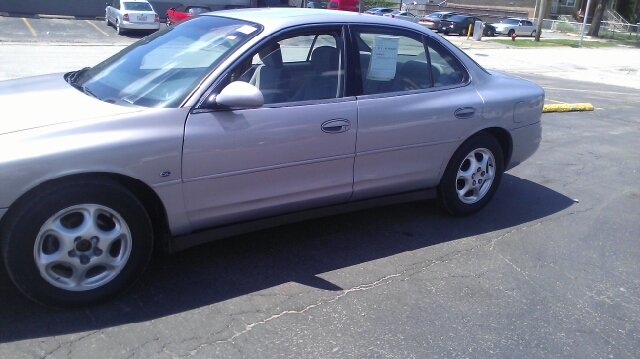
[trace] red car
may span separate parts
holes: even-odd
[[[166,25],[169,26],[186,18],[203,13],[209,12],[213,11],[209,7],[198,5],[190,6],[186,6],[181,4],[176,7],[168,9],[166,15]]]

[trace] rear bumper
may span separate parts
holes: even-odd
[[[159,30],[160,26],[159,22],[148,23],[148,22],[143,23],[135,22],[123,22],[119,25],[122,29],[133,30]]]
[[[511,135],[514,145],[510,160],[505,169],[505,171],[515,167],[530,157],[536,152],[540,145],[542,137],[542,130],[541,121],[536,122],[536,123],[515,129],[509,131]]]
[[[418,24],[424,27],[428,28],[432,30],[436,30],[438,29],[438,25],[434,23],[421,23],[419,22]]]

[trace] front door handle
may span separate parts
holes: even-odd
[[[336,120],[331,120],[324,122],[321,126],[322,131],[326,133],[340,133],[348,131],[350,128],[350,123],[348,120],[340,119],[334,119]]]
[[[460,108],[455,111],[455,117],[461,119],[465,119],[472,118],[475,114],[475,109],[470,107],[466,107],[464,108]]]

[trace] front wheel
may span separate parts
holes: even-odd
[[[149,261],[153,246],[153,235],[151,222],[143,206],[131,192],[117,183],[97,181],[72,181],[62,185],[48,186],[25,199],[8,213],[8,220],[1,234],[4,263],[14,284],[28,297],[41,304],[53,307],[69,307],[86,305],[114,297],[134,282],[140,275]]]
[[[512,29],[508,31],[507,36],[511,37],[515,34],[515,30]]]
[[[500,182],[504,166],[502,149],[495,137],[485,133],[480,133],[470,138],[459,147],[449,161],[438,188],[438,195],[445,208],[453,215],[464,216],[473,214],[486,206],[495,193]]]
[[[466,36],[468,31],[467,28],[463,28],[462,31],[461,29],[459,35],[462,36]]]
[[[536,35],[536,30],[533,30],[530,36],[533,37],[537,36]]]
[[[105,24],[108,26],[110,26],[110,22],[108,18],[108,16],[105,12]]]

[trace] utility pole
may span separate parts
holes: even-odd
[[[538,16],[536,20],[536,28],[535,41],[538,42],[540,41],[540,37],[542,30],[542,22],[545,11],[546,5],[546,0],[541,0],[540,7],[538,10]]]

